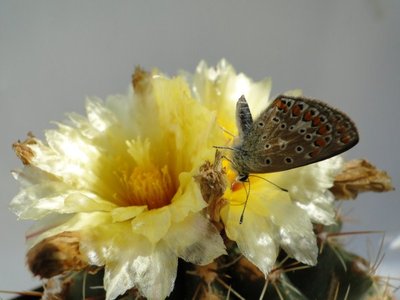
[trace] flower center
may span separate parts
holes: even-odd
[[[170,204],[175,191],[174,185],[167,166],[164,166],[161,170],[155,167],[145,168],[141,167],[137,167],[133,170],[128,178],[125,178],[126,192],[124,198],[128,205],[137,206],[147,205],[149,210],[159,208]]]

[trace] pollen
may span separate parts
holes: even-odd
[[[170,204],[174,195],[176,190],[167,166],[165,166],[161,169],[153,166],[148,168],[138,167],[134,168],[130,175],[131,176],[123,176],[122,181],[124,181],[125,191],[123,197],[123,201],[130,206],[138,206],[147,205],[149,210],[163,207]]]

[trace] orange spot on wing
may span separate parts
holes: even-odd
[[[281,100],[277,100],[275,103],[275,106],[281,109],[284,107],[282,106],[285,106],[283,102]]]
[[[293,106],[292,111],[292,115],[295,116],[299,116],[301,114],[301,110],[299,106],[298,105],[294,105],[296,106]]]
[[[320,150],[318,149],[317,149],[313,150],[313,151],[309,153],[310,157],[314,158],[315,157],[320,153]]]
[[[312,121],[312,125],[315,126],[319,125],[321,122],[320,117],[318,116],[316,117],[314,117]]]
[[[286,104],[280,100],[277,100],[275,104],[276,107],[278,107],[278,109],[283,110],[286,112],[287,112],[288,108]]]
[[[311,121],[311,118],[312,116],[310,111],[308,111],[304,114],[303,119],[306,121]]]
[[[351,141],[351,139],[349,135],[344,135],[346,136],[343,136],[340,140],[342,143],[347,144]]]
[[[316,145],[314,146],[323,147],[327,144],[326,143],[325,140],[321,138],[320,138],[316,140],[315,140],[314,144]]]
[[[322,125],[324,126],[320,126],[317,132],[318,134],[323,135],[327,133],[328,131],[327,127],[325,126],[327,125]]]

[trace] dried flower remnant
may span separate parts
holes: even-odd
[[[36,143],[34,135],[30,132],[28,134],[27,140],[26,138],[23,142],[18,141],[12,145],[13,149],[17,156],[22,162],[25,165],[29,165],[31,161],[34,154],[29,145],[33,145]]]
[[[392,185],[390,176],[384,171],[378,169],[366,160],[353,160],[345,163],[341,172],[335,177],[334,186],[330,189],[337,199],[355,199],[360,192],[372,191],[377,192],[385,192],[394,190]]]
[[[78,232],[64,232],[57,235],[44,239],[28,251],[27,258],[27,263],[32,273],[43,278],[50,278],[68,271],[78,271],[84,269],[89,265],[80,252],[79,247],[80,237]]]
[[[207,211],[209,216],[211,220],[218,229],[221,230],[223,229],[223,224],[221,223],[220,212],[221,208],[226,204],[226,200],[222,197],[227,187],[226,174],[222,165],[222,153],[217,150],[215,155],[214,164],[207,161],[200,167],[199,174],[195,176],[196,181],[199,183],[203,198],[208,204]]]

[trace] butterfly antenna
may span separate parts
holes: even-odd
[[[235,149],[231,147],[227,146],[213,146],[214,148],[219,149],[231,150],[234,151]]]
[[[243,181],[242,183],[246,193],[246,198],[242,212],[240,217],[239,224],[242,224],[243,222],[245,209],[246,209],[248,201],[250,190],[250,180],[246,180],[248,181]],[[245,182],[248,182],[249,186],[249,190],[246,189]]]
[[[235,135],[222,126],[220,125],[218,125],[222,131],[223,131],[229,135],[233,137],[235,137]]]
[[[222,155],[221,158],[225,159],[231,163],[233,165],[234,165],[233,161],[231,159],[224,155]]]
[[[276,187],[280,189],[281,191],[288,192],[288,190],[280,186],[265,178],[257,175],[252,174],[248,176],[255,177],[256,177],[264,180]]]

